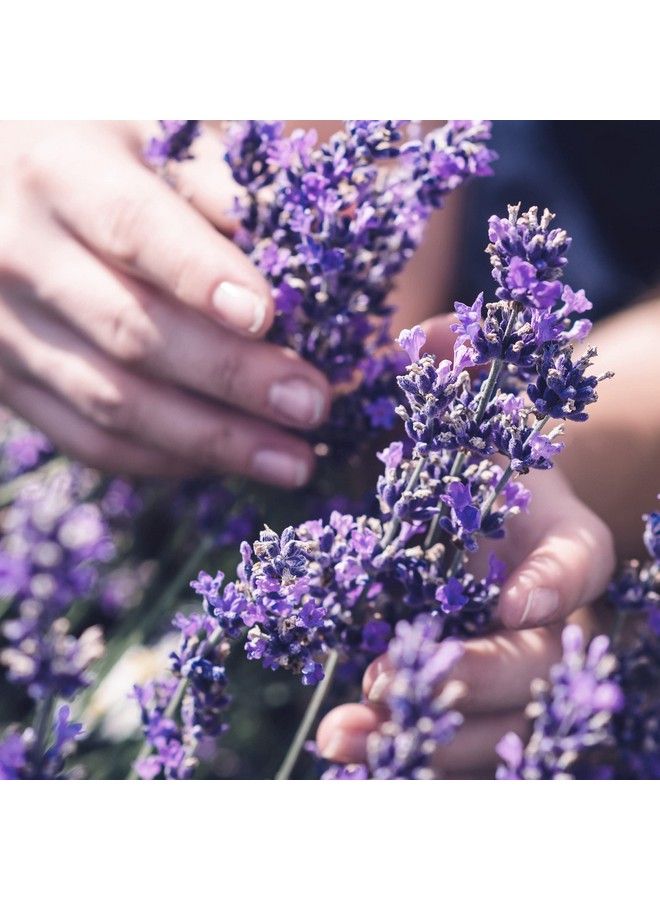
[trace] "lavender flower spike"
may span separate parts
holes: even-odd
[[[450,708],[457,696],[451,686],[440,692],[440,687],[462,655],[462,644],[451,639],[436,643],[441,631],[439,618],[419,615],[412,624],[404,621],[398,623],[394,637],[389,645],[388,656],[394,667],[395,673],[387,703],[391,717],[380,729],[369,736],[367,744],[367,765],[363,767],[333,767],[326,774],[326,779],[359,779],[367,777],[390,780],[410,779],[419,780],[435,778],[434,755],[439,747],[450,742],[463,720],[461,714]]]
[[[624,700],[623,693],[614,676],[617,664],[616,658],[610,651],[610,640],[604,635],[594,638],[586,649],[581,627],[572,624],[565,627],[562,635],[563,660],[551,669],[549,683],[537,679],[532,685],[533,699],[526,712],[533,718],[533,733],[526,747],[517,734],[507,733],[496,747],[503,761],[496,773],[497,779],[562,779],[575,777],[573,769],[581,754],[596,747],[606,747],[613,743],[612,716],[623,708]]]

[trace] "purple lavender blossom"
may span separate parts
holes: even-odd
[[[30,728],[23,731],[9,730],[0,741],[0,780],[7,780],[60,779],[66,777],[64,770],[66,759],[74,752],[75,744],[83,736],[83,726],[71,720],[70,708],[65,704],[57,709],[52,724],[50,741],[42,754],[37,752],[34,731]]]
[[[616,647],[619,664],[617,679],[625,697],[625,707],[614,719],[613,725],[617,752],[609,762],[609,777],[636,779],[660,778],[660,565],[657,555],[657,534],[658,512],[653,512],[645,517],[644,541],[651,558],[644,562],[633,560],[626,563],[609,586],[608,599],[617,609]]]
[[[441,631],[439,619],[420,615],[413,623],[399,622],[387,652],[395,673],[387,700],[389,720],[369,736],[367,743],[367,765],[357,767],[333,767],[324,778],[341,779],[427,779],[435,777],[434,756],[438,748],[450,742],[463,721],[462,715],[451,708],[454,697],[451,688],[441,691],[441,685],[462,655],[462,648],[459,642],[451,640],[436,643]]]
[[[7,482],[37,468],[53,456],[54,452],[54,447],[48,438],[40,432],[20,420],[12,420],[3,428],[4,433],[0,445],[0,483]]]
[[[70,465],[44,480],[31,482],[21,492],[4,520],[4,535],[0,544],[0,577],[5,595],[11,601],[10,610],[16,615],[3,623],[2,632],[9,643],[0,655],[0,661],[7,667],[10,680],[26,686],[29,695],[35,700],[54,692],[68,697],[89,684],[87,668],[103,651],[99,627],[88,628],[79,638],[70,634],[66,616],[74,600],[87,598],[98,581],[98,568],[114,556],[114,545],[108,526],[97,504],[80,501],[86,490],[84,472],[78,467]]]
[[[533,734],[525,747],[518,734],[508,733],[499,743],[497,749],[503,761],[497,772],[498,779],[557,779],[574,777],[573,768],[583,753],[597,748],[611,746],[614,741],[612,727],[613,716],[622,710],[625,696],[614,675],[617,665],[616,657],[611,653],[609,639],[603,635],[595,637],[586,648],[582,630],[576,625],[567,625],[562,635],[563,659],[551,669],[549,683],[538,680],[532,683],[532,700],[526,712],[533,720]]]
[[[150,139],[144,154],[146,161],[153,166],[164,167],[169,161],[180,162],[193,158],[190,149],[194,141],[198,138],[201,131],[199,122],[192,120],[160,120],[161,136]]]
[[[180,647],[170,658],[171,677],[156,680],[144,686],[135,685],[132,696],[139,703],[147,752],[138,759],[134,767],[137,775],[143,779],[152,779],[161,775],[167,779],[185,779],[191,777],[199,762],[197,750],[202,741],[209,738],[216,740],[228,727],[223,717],[231,700],[227,693],[227,679],[224,664],[230,650],[230,645],[212,617],[201,614],[188,616],[178,613],[173,623],[180,633]]]
[[[282,123],[247,121],[228,128],[226,158],[237,182],[247,191],[236,207],[242,223],[238,241],[273,285],[278,311],[271,339],[291,348],[323,370],[332,383],[354,388],[341,393],[335,404],[331,423],[318,437],[333,446],[352,443],[370,427],[390,427],[394,374],[400,370],[400,355],[392,351],[388,331],[392,310],[385,300],[395,277],[416,249],[430,213],[443,204],[446,194],[470,177],[490,174],[494,153],[484,146],[490,135],[488,122],[451,122],[422,139],[401,143],[404,121],[346,121],[345,129],[320,146],[315,133],[298,131],[285,138]],[[373,373],[373,360],[379,360],[380,372]],[[378,164],[384,157],[391,161],[386,169]]]

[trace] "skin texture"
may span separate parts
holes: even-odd
[[[273,319],[273,304],[264,279],[230,240],[232,224],[227,214],[234,190],[227,173],[218,174],[218,144],[200,149],[200,161],[182,166],[181,195],[145,166],[140,154],[147,131],[137,123],[4,123],[0,129],[0,398],[48,434],[61,449],[98,467],[129,472],[176,475],[203,470],[238,473],[289,487],[301,485],[310,475],[314,457],[304,438],[293,433],[316,426],[327,414],[330,390],[322,374],[290,352],[261,341]]]

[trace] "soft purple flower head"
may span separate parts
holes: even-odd
[[[450,691],[441,691],[441,685],[462,655],[462,647],[457,641],[447,640],[439,644],[440,620],[427,616],[419,616],[412,624],[405,621],[398,622],[387,652],[394,674],[391,689],[387,697],[389,719],[380,729],[369,736],[367,744],[367,765],[363,767],[333,767],[324,777],[336,779],[424,779],[434,777],[434,755],[438,747],[451,741],[462,721],[462,716],[451,708],[453,697]]]
[[[612,718],[624,707],[624,694],[615,677],[616,658],[610,651],[610,641],[604,634],[597,637],[586,647],[581,627],[568,624],[562,633],[563,659],[551,669],[549,682],[535,681],[532,686],[533,698],[527,713],[533,720],[533,734],[525,747],[517,734],[509,733],[498,744],[497,749],[503,761],[497,772],[499,779],[553,779],[574,777],[574,768],[584,752],[600,747],[608,747],[613,743]]]
[[[153,166],[162,167],[171,161],[176,162],[182,162],[192,158],[190,148],[201,132],[199,122],[191,120],[160,120],[161,136],[150,139],[144,154],[146,161]]]
[[[402,330],[397,340],[402,349],[407,353],[412,363],[418,362],[421,349],[426,342],[427,338],[426,334],[421,326],[417,325],[410,329],[406,329]]]

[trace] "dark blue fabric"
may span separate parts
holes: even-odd
[[[598,319],[631,302],[660,283],[660,122],[589,122],[499,121],[494,124],[493,145],[500,155],[493,177],[473,182],[466,190],[467,202],[462,258],[455,299],[469,300],[482,290],[491,294],[488,257],[483,251],[487,243],[487,219],[491,214],[506,215],[507,204],[521,202],[524,210],[533,204],[556,212],[556,221],[574,237],[565,277],[574,289],[583,288],[594,305],[593,316]]]

